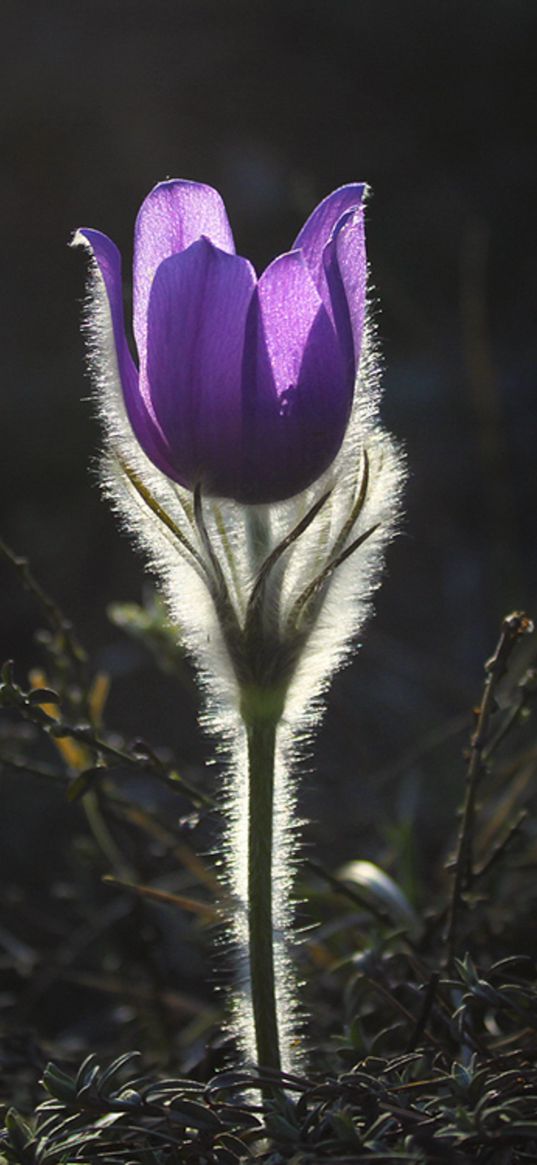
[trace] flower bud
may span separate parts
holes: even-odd
[[[127,345],[123,314],[121,258],[113,242],[99,231],[81,228],[79,236],[90,247],[105,283],[112,318],[117,363],[128,417],[137,440],[153,464],[170,479],[191,490],[200,485],[205,496],[217,496],[250,504],[283,501],[301,492],[318,479],[337,456],[348,424],[359,364],[364,324],[366,277],[362,183],[340,187],[319,204],[301,230],[290,251],[276,258],[258,279],[250,261],[237,256],[224,205],[217,191],[205,185],[179,179],[158,184],[142,204],[134,230],[133,327],[138,357],[137,367]]]

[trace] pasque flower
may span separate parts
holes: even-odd
[[[349,419],[360,356],[364,324],[366,272],[363,212],[364,185],[352,184],[337,189],[315,209],[288,252],[277,257],[258,279],[250,262],[236,255],[232,233],[222,200],[211,186],[175,179],[157,185],[142,204],[135,227],[133,289],[133,327],[139,366],[133,361],[125,335],[120,254],[112,241],[97,230],[83,229],[80,233],[91,247],[106,285],[113,321],[116,355],[126,408],[134,433],[148,457],[167,477],[192,490],[199,483],[205,494],[250,503],[274,502],[294,496],[315,481],[332,462],[341,445]]]
[[[132,357],[124,326],[121,260],[116,246],[99,231],[82,229],[75,238],[91,252],[93,260],[86,322],[95,397],[106,435],[101,477],[104,491],[146,555],[166,597],[176,637],[197,666],[205,699],[205,720],[229,761],[224,796],[227,927],[237,962],[232,1025],[246,1059],[273,1069],[295,1067],[299,1058],[300,1012],[291,956],[293,929],[292,883],[296,852],[295,772],[302,747],[319,722],[329,679],[350,655],[365,622],[397,519],[404,469],[399,451],[378,420],[378,367],[365,312],[366,267],[361,183],[344,186],[319,203],[290,250],[272,262],[258,280],[250,262],[237,256],[222,200],[212,188],[184,180],[158,184],[142,205],[135,229],[132,327],[139,362]]]

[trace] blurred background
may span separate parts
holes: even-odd
[[[345,858],[382,856],[387,865],[402,836],[419,837],[418,862],[425,863],[445,834],[443,812],[460,799],[464,775],[462,748],[501,616],[515,606],[537,614],[535,513],[537,505],[535,375],[537,340],[534,312],[537,268],[535,110],[536,3],[532,0],[253,0],[2,0],[0,251],[4,267],[0,328],[3,370],[0,475],[0,530],[15,550],[29,556],[35,572],[91,646],[93,665],[111,677],[108,721],[128,739],[139,735],[170,750],[178,765],[211,787],[216,777],[204,771],[209,749],[197,728],[197,698],[190,683],[160,674],[147,650],[107,617],[110,602],[139,602],[150,593],[143,566],[100,498],[93,470],[101,441],[92,410],[79,325],[86,277],[84,256],[66,246],[77,225],[98,227],[118,242],[124,257],[128,302],[134,214],[147,191],[165,177],[187,177],[213,184],[224,196],[239,250],[260,268],[288,246],[315,203],[340,184],[361,179],[370,183],[368,242],[385,370],[384,421],[406,446],[410,471],[404,531],[390,551],[384,584],[360,654],[335,683],[311,768],[302,783],[308,850],[332,866]],[[39,782],[4,773],[2,873],[8,896],[65,877],[66,848],[78,810]],[[43,619],[9,565],[1,563],[1,658],[14,658],[19,683],[40,659],[33,635]]]

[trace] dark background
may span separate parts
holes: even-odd
[[[180,765],[199,767],[208,749],[197,731],[195,698],[159,675],[146,654],[107,621],[106,606],[113,599],[140,599],[145,577],[141,563],[100,499],[90,468],[100,446],[90,404],[79,325],[86,272],[83,255],[66,247],[77,225],[98,226],[118,242],[130,271],[133,222],[139,203],[155,182],[172,175],[216,185],[226,202],[239,250],[261,267],[288,246],[313,206],[337,185],[365,178],[373,188],[368,221],[369,254],[380,307],[378,321],[386,368],[384,418],[407,448],[410,472],[404,533],[392,548],[376,615],[352,668],[336,680],[317,753],[315,774],[304,781],[311,842],[333,865],[342,857],[375,855],[395,824],[424,825],[419,844],[435,848],[442,807],[459,797],[463,779],[462,732],[480,689],[483,661],[493,648],[501,615],[514,606],[536,612],[535,333],[535,76],[537,13],[533,0],[135,0],[2,0],[0,252],[3,264],[0,522],[6,540],[30,557],[36,573],[75,621],[99,665],[113,676],[110,718],[119,729],[174,747]],[[39,819],[41,794],[6,780],[9,878],[33,857],[44,880],[69,823],[69,810],[50,811],[46,842]],[[1,564],[0,654],[15,658],[20,681],[39,654],[32,638],[40,616],[6,564]]]

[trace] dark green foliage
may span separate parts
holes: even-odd
[[[468,958],[458,963],[454,977],[438,981],[422,1045],[413,1051],[402,1051],[409,1033],[401,1024],[399,1053],[366,1057],[339,1074],[276,1077],[265,1073],[221,1072],[206,1083],[141,1074],[138,1053],[124,1054],[103,1071],[92,1054],[86,1058],[75,1077],[49,1064],[43,1079],[49,1097],[29,1120],[11,1111],[7,1116],[2,1151],[9,1165],[66,1165],[71,1162],[165,1165],[174,1162],[225,1165],[251,1157],[268,1162],[365,1161],[454,1162],[481,1161],[496,1165],[535,1160],[537,1149],[537,980],[528,960],[509,959],[491,967],[486,980]],[[411,980],[411,964],[400,960],[398,972],[408,972],[406,981],[388,969],[394,999]],[[281,1085],[279,1099],[261,1104],[259,1090],[266,1085]],[[350,1042],[341,1057],[352,1061]]]
[[[217,872],[203,859],[213,800],[201,777],[187,780],[174,756],[108,728],[103,688],[71,627],[20,559],[11,559],[46,613],[50,631],[39,639],[46,663],[23,685],[10,663],[2,669],[0,692],[3,715],[0,761],[4,772],[23,783],[38,779],[57,792],[74,834],[65,869],[72,880],[49,927],[50,899],[37,920],[24,896],[6,899],[6,922],[0,935],[7,998],[14,997],[13,1017],[0,1044],[0,1084],[4,1115],[0,1165],[227,1165],[254,1158],[268,1165],[358,1161],[514,1165],[537,1160],[537,944],[534,929],[537,837],[532,712],[535,693],[534,644],[528,619],[515,613],[504,621],[496,650],[486,665],[485,685],[467,755],[466,790],[460,827],[446,821],[437,861],[420,877],[422,834],[402,822],[385,830],[390,842],[378,862],[392,873],[392,883],[375,877],[376,866],[364,862],[356,874],[305,861],[298,894],[307,904],[307,929],[297,951],[309,1010],[316,1018],[308,1033],[307,1074],[283,1077],[227,1069],[235,1060],[230,1038],[223,1039],[224,1001],[208,991],[203,928],[217,920]],[[174,647],[161,610],[151,605],[147,612],[124,609],[121,622],[150,645],[173,681]],[[182,661],[175,682],[192,682]],[[103,1009],[102,998],[118,1001],[112,1011]],[[192,845],[191,832],[200,829],[203,840]],[[142,1054],[128,1051],[129,1041],[142,1047]]]

